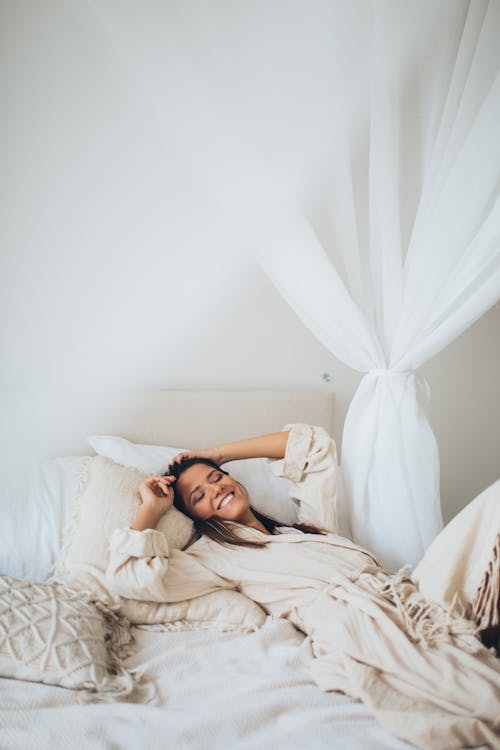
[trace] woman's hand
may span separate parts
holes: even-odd
[[[139,494],[143,504],[155,509],[163,516],[172,505],[174,497],[174,492],[171,485],[175,481],[175,477],[171,476],[161,476],[153,475],[144,480],[139,487]]]
[[[223,457],[221,452],[217,446],[212,448],[197,450],[191,450],[185,451],[174,456],[171,463],[177,463],[186,458],[207,458],[219,465],[223,462]]]
[[[154,529],[162,516],[170,509],[173,503],[174,493],[172,485],[175,480],[174,476],[159,476],[155,475],[149,477],[140,484],[139,489],[139,493],[142,503],[132,524],[131,528],[135,530],[143,530],[149,528]]]

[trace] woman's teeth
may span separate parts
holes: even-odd
[[[218,507],[218,509],[221,509],[225,507],[233,498],[234,497],[233,493],[231,493],[225,498],[224,498]]]

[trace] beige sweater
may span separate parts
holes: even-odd
[[[164,537],[156,531],[117,530],[112,537],[107,575],[111,588],[124,597],[146,601],[175,602],[225,588],[240,590],[274,616],[285,617],[311,637],[315,657],[310,671],[320,689],[343,692],[368,703],[380,723],[395,734],[425,750],[449,750],[486,744],[500,750],[500,660],[477,639],[472,614],[484,624],[494,624],[499,593],[500,483],[474,500],[437,538],[413,574],[422,589],[402,571],[392,576],[382,570],[372,554],[337,533],[338,501],[336,490],[337,470],[335,444],[322,428],[294,423],[291,427],[284,459],[270,461],[272,471],[293,481],[292,496],[299,505],[299,519],[329,529],[327,536],[307,534],[280,526],[279,534],[270,536],[237,524],[240,532],[266,541],[265,548],[224,547],[204,537],[184,551],[169,551]],[[423,597],[426,590],[433,599]]]
[[[291,618],[300,627],[300,621],[293,615],[297,608],[310,602],[319,590],[354,574],[368,563],[378,565],[373,555],[337,533],[337,461],[335,443],[323,428],[302,424],[294,424],[283,427],[290,430],[284,459],[268,460],[275,475],[285,477],[292,481],[291,494],[298,507],[299,521],[312,524],[330,530],[327,535],[306,534],[299,530],[280,526],[279,534],[269,535],[234,522],[239,534],[264,541],[267,545],[262,548],[235,547],[227,548],[206,537],[201,538],[184,551],[169,550],[165,536],[154,530],[137,531],[128,529],[115,530],[110,543],[110,558],[107,575],[111,588],[123,597],[146,601],[175,602],[198,596],[223,588],[235,588],[258,603],[271,615]]]

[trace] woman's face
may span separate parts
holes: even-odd
[[[182,498],[187,511],[192,517],[205,520],[215,517],[224,520],[239,521],[249,513],[249,500],[246,491],[236,480],[216,469],[202,463],[193,465],[184,471],[176,481],[176,487]]]

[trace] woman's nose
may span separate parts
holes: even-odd
[[[211,492],[210,497],[212,500],[216,500],[218,498],[222,498],[222,497],[224,493],[224,488],[220,487],[220,485],[216,486],[211,485]]]

